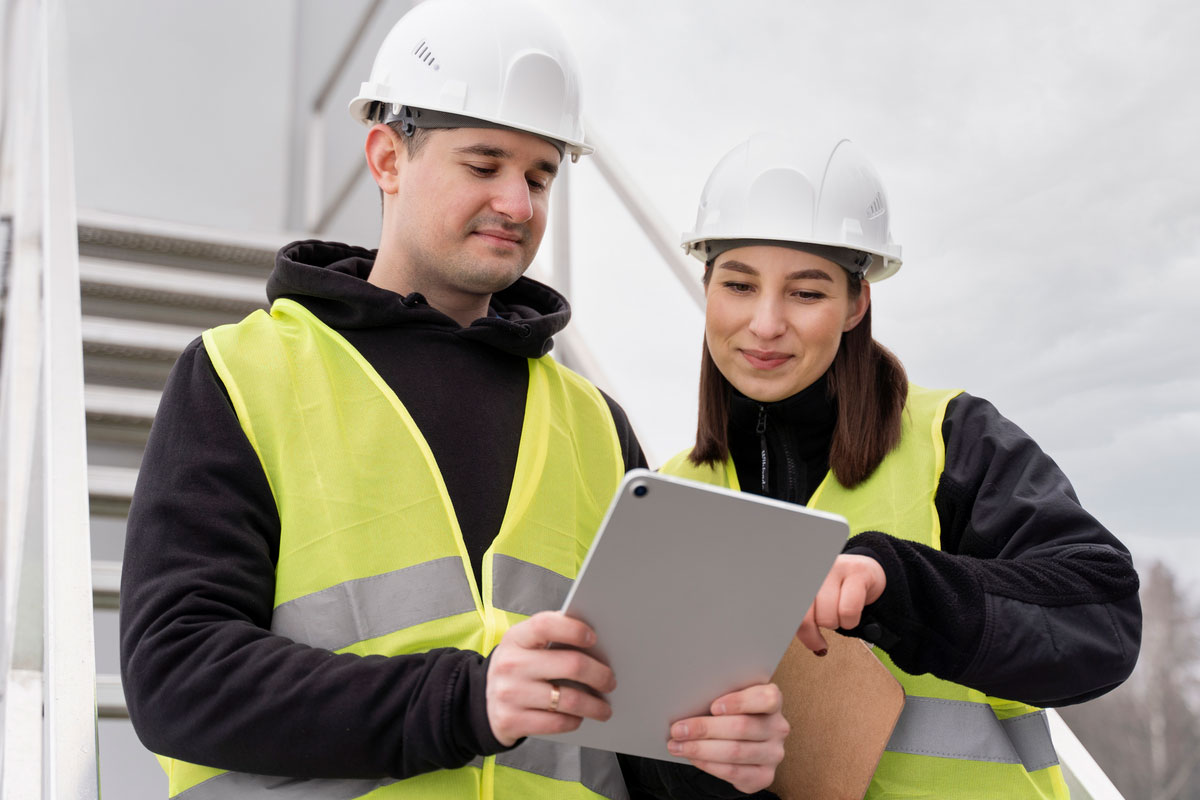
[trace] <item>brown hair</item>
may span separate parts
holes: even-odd
[[[836,405],[837,417],[829,456],[830,470],[844,487],[853,488],[867,479],[891,450],[899,443],[903,410],[908,388],[906,372],[897,357],[872,338],[871,331],[871,311],[869,307],[859,324],[843,334],[836,356],[828,372],[827,392]],[[728,427],[733,387],[715,365],[705,341],[702,348],[698,421],[696,443],[689,458],[696,465],[721,463],[729,458]],[[856,298],[861,294],[862,279],[848,273],[850,297]],[[708,285],[715,262],[711,261],[705,267],[704,286]]]
[[[415,128],[411,134],[404,134],[404,123],[398,119],[393,121],[386,123],[400,138],[404,144],[408,159],[412,161],[427,141],[433,130],[422,128]]]

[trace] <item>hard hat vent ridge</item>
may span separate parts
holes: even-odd
[[[411,52],[422,62],[436,71],[440,69],[440,64],[438,64],[431,50],[428,46],[426,40],[422,40]]]
[[[883,197],[881,193],[877,192],[867,209],[867,219],[870,220],[876,219],[886,213],[886,205]]]

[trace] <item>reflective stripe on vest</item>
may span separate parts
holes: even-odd
[[[382,574],[351,580],[281,604],[274,611],[271,628],[272,632],[313,646],[336,650],[409,627],[476,610],[471,588],[463,572],[461,559],[451,556]]]
[[[402,404],[374,369],[344,339],[291,300],[279,300],[268,315],[258,311],[239,324],[206,331],[203,341],[246,435],[261,460],[279,512],[281,528],[272,631],[301,643],[349,653],[395,655],[449,646],[489,653],[510,625],[539,610],[560,608],[624,471],[622,453],[608,405],[593,385],[548,358],[531,359],[524,419],[511,490],[502,524],[482,563],[483,585],[478,587],[450,499],[428,444]],[[435,771],[404,780],[301,780],[237,774],[163,758],[173,797],[202,798],[512,797],[627,798],[616,755],[538,741],[460,769]]]
[[[275,610],[271,628],[274,633],[314,646],[337,650],[405,628],[476,610],[470,587],[463,572],[461,559],[446,557],[392,572],[349,581],[280,605]],[[545,610],[560,608],[572,584],[571,580],[541,566],[503,555],[494,556],[493,571],[496,577],[492,603],[496,608],[526,616]]]
[[[1040,770],[1058,763],[1045,714],[1042,710],[1002,720],[998,720],[990,704],[909,696],[885,750],[892,752],[1007,764],[1020,764],[1029,772]]]
[[[628,795],[619,767],[611,754],[588,748],[580,748],[538,739],[528,739],[518,747],[494,757],[496,765],[563,782],[581,784],[596,794],[611,800],[628,800]],[[332,780],[285,778],[224,772],[176,795],[179,800],[226,800],[230,798],[249,800],[353,800],[364,797],[375,791],[399,783],[394,779],[366,780]],[[485,758],[476,758],[466,768],[483,769]]]
[[[1069,796],[1048,732],[1044,713],[1032,706],[999,699],[929,675],[911,676],[896,667],[885,653],[876,648],[875,653],[903,686],[907,697],[904,711],[876,771],[866,798],[942,797],[1037,798],[1064,800]],[[941,431],[947,404],[959,391],[929,390],[911,384],[902,418],[901,441],[868,479],[853,490],[844,488],[829,472],[808,501],[809,507],[841,514],[849,520],[852,535],[868,530],[881,531],[940,549],[940,530],[934,497],[944,467],[945,449]],[[733,461],[713,467],[693,465],[687,458],[690,449],[675,456],[663,466],[662,472],[740,490]]]
[[[532,563],[497,553],[493,561],[494,588],[492,597],[494,607],[521,615],[528,616],[543,610],[556,610],[562,607],[573,581],[553,571]]]

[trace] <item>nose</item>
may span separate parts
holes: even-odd
[[[786,324],[781,303],[777,297],[768,296],[765,292],[755,303],[749,326],[750,332],[760,339],[769,340],[780,336],[786,331]]]
[[[533,204],[529,185],[524,175],[514,174],[492,183],[496,190],[492,200],[492,208],[514,222],[521,223],[528,221],[533,215]]]

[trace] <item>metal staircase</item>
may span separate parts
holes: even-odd
[[[266,304],[264,283],[282,239],[255,238],[91,212],[81,212],[78,227],[82,341],[87,452],[87,479],[92,537],[92,580],[95,611],[98,714],[102,720],[127,718],[118,674],[116,621],[125,521],[143,451],[166,377],[179,353],[206,328],[237,320]],[[104,770],[114,776],[122,776],[121,770]],[[101,764],[107,754],[101,741]]]

